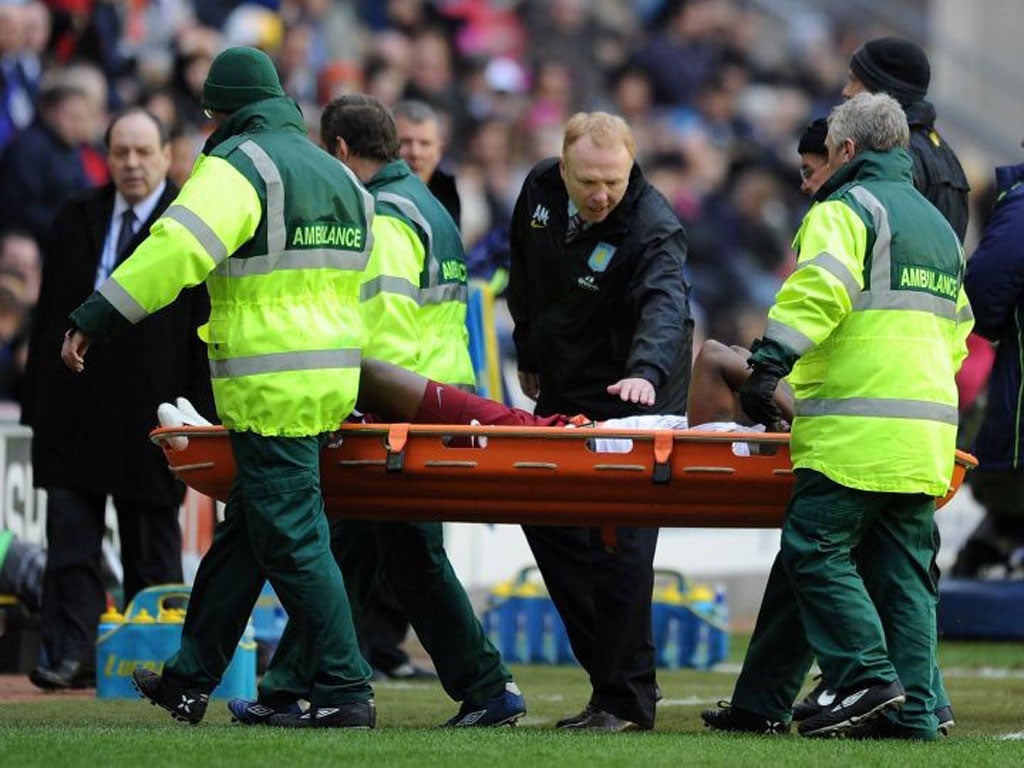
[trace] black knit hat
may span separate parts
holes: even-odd
[[[247,47],[233,47],[225,50],[215,57],[203,86],[202,107],[216,112],[230,113],[246,105],[269,98],[285,96],[279,77],[273,63],[267,54],[255,48]]]
[[[828,122],[826,118],[818,118],[807,125],[799,140],[798,149],[798,154],[811,154],[827,156],[828,152],[825,145],[825,140],[828,130]]]
[[[893,37],[887,37],[868,41],[853,54],[850,64],[850,69],[869,91],[887,93],[895,98],[905,107],[923,99],[927,93],[931,72],[927,56],[922,48],[910,40]]]

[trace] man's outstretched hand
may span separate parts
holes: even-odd
[[[85,366],[85,355],[92,341],[87,336],[77,329],[70,329],[65,333],[61,353],[61,359],[68,368],[76,373],[81,373]]]
[[[617,396],[624,402],[631,402],[646,406],[654,405],[656,393],[654,384],[642,378],[625,378],[607,387],[607,391],[610,395]]]

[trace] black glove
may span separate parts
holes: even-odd
[[[771,431],[783,431],[785,424],[781,411],[772,399],[780,380],[785,374],[781,367],[760,362],[753,362],[751,374],[738,390],[741,405],[745,413],[754,421],[762,424]]]

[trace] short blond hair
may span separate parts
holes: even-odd
[[[563,159],[571,146],[584,136],[589,136],[595,145],[604,148],[619,142],[624,145],[631,157],[635,157],[636,149],[634,136],[627,122],[620,116],[601,111],[591,113],[581,112],[574,114],[565,125],[563,136],[562,151]]]

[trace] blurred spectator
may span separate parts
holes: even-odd
[[[167,178],[180,187],[190,174],[205,142],[205,135],[188,126],[181,126],[170,134],[170,144],[171,160]]]
[[[9,230],[0,234],[0,285],[4,290],[4,295],[0,297],[0,301],[6,305],[4,311],[6,319],[5,326],[0,332],[0,399],[7,399],[20,402],[23,393],[22,384],[27,361],[29,337],[40,290],[42,269],[40,248],[30,234],[22,230]]]
[[[396,123],[400,145],[400,154],[417,176],[427,185],[431,192],[442,204],[451,216],[457,227],[461,227],[461,204],[454,175],[441,167],[445,146],[444,138],[446,129],[438,112],[422,101],[406,100],[395,105],[392,110]]]
[[[50,8],[40,0],[31,0],[21,5],[22,19],[23,43],[19,58],[24,74],[33,85],[33,94],[38,86],[43,74],[52,29]]]
[[[530,103],[524,118],[524,129],[529,132],[552,127],[561,128],[575,110],[574,77],[572,70],[563,62],[547,60],[539,63],[535,70],[534,82],[530,97]]]
[[[611,31],[602,27],[595,16],[591,0],[545,0],[528,3],[527,25],[528,57],[532,70],[539,75],[546,67],[554,67],[571,74],[572,86],[569,103],[561,105],[566,113],[562,123],[574,112],[592,109],[602,100],[605,76],[608,71],[622,64],[625,53],[615,46],[605,44],[614,37]],[[607,60],[602,60],[601,53],[607,51]]]
[[[155,116],[172,131],[179,127],[182,121],[179,115],[177,102],[172,91],[166,87],[159,87],[143,95],[139,104]]]
[[[432,106],[450,115],[459,116],[464,111],[455,75],[452,46],[445,32],[440,27],[429,27],[418,31],[412,39],[410,58],[409,81],[404,96],[425,101]]]
[[[526,174],[516,175],[513,165],[512,125],[506,121],[492,116],[474,125],[468,138],[464,156],[459,168],[458,184],[463,206],[462,228],[464,241],[470,248],[496,229],[507,230],[518,184]],[[479,277],[489,276],[474,274]]]
[[[18,400],[19,384],[24,368],[24,332],[27,316],[27,309],[21,298],[23,290],[21,277],[7,268],[0,267],[0,400],[7,401]]]
[[[38,81],[27,72],[22,56],[25,46],[25,9],[21,6],[10,4],[0,4],[0,153],[16,134],[31,124],[35,111],[33,101]]]
[[[41,281],[42,260],[39,246],[35,240],[26,230],[11,229],[0,233],[0,268],[13,272],[20,280],[22,287],[21,300],[28,308],[33,308],[38,301]]]
[[[375,55],[369,58],[366,65],[364,78],[365,92],[385,104],[390,106],[395,104],[402,99],[407,83],[407,75],[404,69],[383,56]]]
[[[101,186],[109,181],[109,175],[102,145],[103,136],[108,120],[108,106],[111,96],[109,85],[103,73],[97,66],[87,63],[76,63],[59,72],[57,76],[64,85],[79,89],[88,96],[88,121],[82,128],[85,137],[80,147],[80,153],[82,164],[91,186]]]
[[[356,61],[344,59],[330,61],[317,75],[317,102],[322,105],[328,104],[337,97],[349,93],[364,92],[364,80],[362,67]],[[401,80],[399,85],[390,96],[390,100],[385,102],[381,98],[382,103],[391,104],[397,99],[404,85],[404,80]]]
[[[133,62],[123,54],[120,42],[123,29],[117,6],[113,0],[50,0],[52,15],[52,37],[51,46],[57,62],[67,65],[77,61],[88,61],[99,67],[108,83],[113,83],[119,78],[130,73]]]
[[[638,50],[635,60],[650,76],[653,87],[655,104],[667,106],[693,104],[700,86],[715,70],[722,56],[722,49],[718,42],[708,37],[709,10],[715,0],[666,0],[661,13],[650,26],[652,35]]]
[[[61,205],[74,194],[91,186],[79,155],[81,147],[91,136],[93,115],[89,95],[81,89],[59,84],[45,90],[40,99],[39,114],[35,122],[10,142],[0,161],[0,228],[24,227],[39,243],[43,240],[50,223]]]
[[[276,57],[276,63],[283,87],[287,95],[301,103],[317,103],[319,93],[317,72],[322,69],[315,60],[312,49],[314,38],[314,31],[310,24],[302,22],[285,29],[282,43]]]
[[[172,85],[177,103],[180,120],[185,124],[196,127],[204,126],[209,123],[200,105],[203,84],[207,75],[213,58],[220,44],[220,37],[208,30],[194,29],[179,37],[174,64]]]

